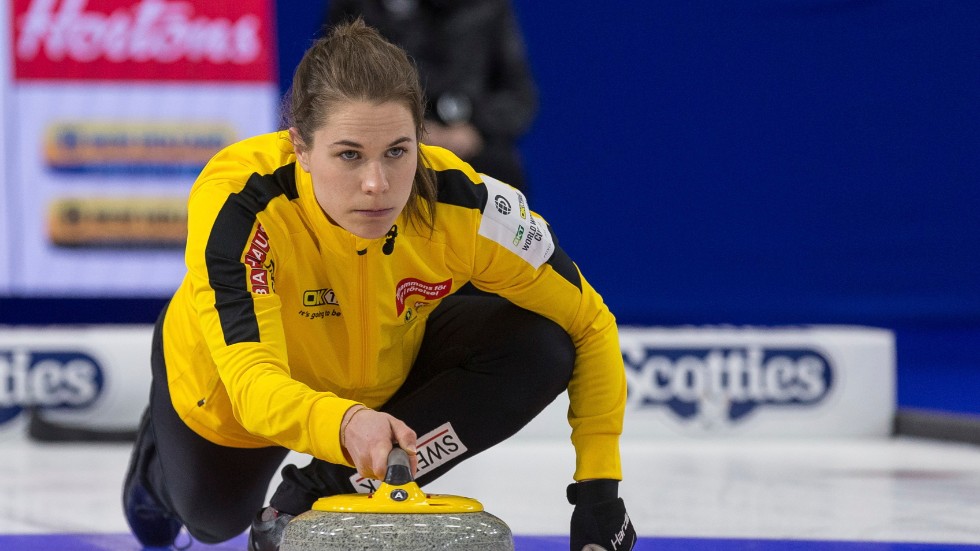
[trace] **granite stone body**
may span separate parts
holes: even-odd
[[[280,551],[352,551],[385,550],[414,551],[441,549],[504,551],[514,551],[512,534],[508,526],[497,517],[484,511],[464,513],[433,514],[351,513],[310,510],[296,517],[286,526]]]

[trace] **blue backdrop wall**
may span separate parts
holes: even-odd
[[[980,151],[980,2],[969,0],[743,0],[739,2],[626,2],[595,12],[573,2],[516,2],[541,98],[539,117],[522,143],[530,177],[532,207],[549,220],[561,242],[624,324],[767,324],[854,323],[895,329],[899,363],[900,405],[980,412]],[[75,309],[66,300],[4,299],[0,323],[65,322],[151,322],[164,298],[153,297],[140,301],[91,300]],[[277,0],[281,88],[319,28],[325,1]]]
[[[764,324],[851,323],[888,327],[896,331],[899,363],[899,402],[904,405],[980,412],[980,168],[980,3],[972,0],[745,0],[738,2],[625,2],[594,12],[573,3],[515,2],[542,99],[539,117],[522,145],[530,173],[532,206],[550,221],[563,245],[625,324]],[[325,3],[278,0],[283,87],[318,26]]]
[[[532,205],[553,224],[562,243],[624,321],[639,323],[731,322],[736,323],[848,322],[881,324],[980,323],[980,97],[980,3],[972,1],[745,0],[740,2],[634,2],[599,12],[574,10],[569,3],[519,2],[517,7],[541,94],[541,112],[523,145],[531,177]],[[324,3],[278,0],[283,86],[317,27]]]

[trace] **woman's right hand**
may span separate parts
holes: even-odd
[[[346,411],[341,424],[342,429],[341,440],[347,454],[360,475],[378,480],[383,480],[387,470],[387,458],[395,443],[408,453],[412,476],[415,477],[417,470],[416,443],[416,433],[402,421],[388,414],[362,406],[353,406]]]

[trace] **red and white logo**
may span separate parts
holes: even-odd
[[[243,262],[249,266],[249,281],[253,293],[260,294],[269,294],[271,283],[269,266],[266,262],[270,248],[268,237],[262,225],[259,224],[246,251]]]
[[[271,0],[212,0],[205,2],[182,0],[13,0],[13,50],[16,79],[237,81],[270,82],[275,79]]]
[[[431,283],[420,280],[416,278],[405,278],[398,282],[395,293],[396,305],[396,313],[400,316],[403,312],[405,308],[405,299],[410,296],[416,295],[421,296],[427,300],[432,300],[442,298],[448,295],[452,287],[452,278],[440,283]]]

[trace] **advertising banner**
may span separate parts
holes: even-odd
[[[12,67],[11,114],[8,152],[15,161],[9,174],[8,251],[12,292],[24,295],[167,296],[178,286],[184,270],[182,257],[186,220],[186,197],[197,173],[217,150],[244,137],[276,129],[278,100],[271,0],[220,0],[208,2],[173,0],[13,0],[10,13]]]
[[[658,437],[737,437],[741,438],[884,437],[891,435],[896,403],[895,346],[892,331],[876,328],[845,326],[751,328],[719,327],[621,327],[620,335],[628,386],[624,439]],[[531,437],[564,436],[569,432],[563,424],[569,402],[564,395],[520,433]]]
[[[620,333],[630,392],[628,402],[630,434],[747,436],[852,437],[887,436],[891,433],[896,397],[894,336],[890,331],[870,328],[831,327],[745,328],[685,328],[648,330],[630,327]]]
[[[692,327],[621,327],[620,334],[628,391],[623,440],[678,437],[711,438],[783,438],[890,437],[896,409],[894,336],[890,331],[864,327],[819,326],[813,327],[745,328]],[[46,422],[93,431],[135,429],[146,400],[151,377],[149,363],[152,326],[95,326],[59,329],[0,328],[0,434],[20,432],[24,410],[37,407]],[[566,418],[569,403],[564,393],[518,434],[519,438],[567,438],[570,433]]]
[[[28,328],[0,328],[0,436],[23,436],[24,427],[32,411],[52,423],[87,431],[119,431],[134,430],[148,401],[151,377],[150,366],[151,326],[94,326],[86,327],[48,329]]]

